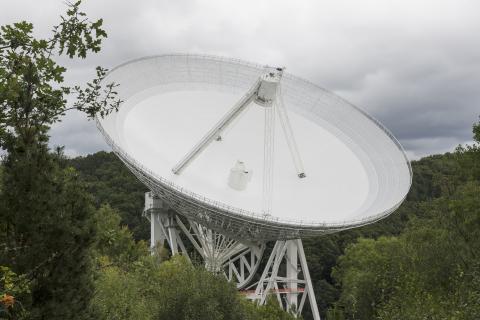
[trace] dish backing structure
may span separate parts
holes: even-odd
[[[143,58],[122,64],[109,72],[103,82],[119,84],[118,93],[122,103],[118,112],[97,118],[97,126],[112,149],[125,164],[151,191],[146,196],[144,213],[151,221],[151,247],[162,246],[167,242],[173,254],[181,253],[189,257],[184,241],[188,241],[203,258],[208,269],[215,272],[222,272],[251,298],[263,303],[269,294],[275,294],[283,308],[300,314],[308,297],[314,319],[320,319],[301,239],[306,237],[327,234],[375,222],[396,210],[408,193],[412,177],[410,164],[401,146],[389,131],[369,115],[338,96],[307,81],[286,73],[284,69],[213,56],[175,54]],[[257,274],[268,241],[276,241],[259,279]]]

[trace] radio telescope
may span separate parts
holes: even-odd
[[[97,118],[97,126],[112,149],[125,164],[151,191],[146,196],[144,212],[151,221],[151,248],[167,242],[173,254],[181,253],[188,257],[185,242],[189,241],[211,271],[222,272],[251,298],[263,303],[268,295],[276,295],[279,302],[285,309],[300,313],[308,297],[314,319],[320,319],[301,239],[307,237],[327,234],[375,222],[396,210],[406,196],[411,185],[412,171],[408,160],[401,146],[388,130],[367,114],[336,95],[309,82],[287,73],[282,69],[213,56],[176,54],[143,58],[120,65],[111,71],[104,81],[119,83],[119,95],[123,102],[118,112]],[[267,241],[276,241],[263,270],[259,270]]]

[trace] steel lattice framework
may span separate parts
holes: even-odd
[[[253,299],[263,304],[268,295],[275,294],[281,306],[299,315],[308,297],[314,319],[320,319],[301,238],[327,234],[372,223],[387,216],[398,208],[405,198],[411,185],[412,171],[404,150],[391,133],[376,120],[353,105],[332,93],[307,81],[284,72],[284,68],[274,68],[232,59],[201,55],[174,54],[143,58],[125,63],[110,71],[104,81],[120,84],[119,96],[123,101],[120,112],[96,119],[97,126],[111,148],[136,177],[152,191],[146,195],[145,214],[151,221],[151,251],[167,242],[173,254],[189,255],[183,242],[187,239],[204,260],[206,268],[214,272],[223,272],[228,280],[236,282],[238,288],[254,289],[245,292]],[[329,137],[348,149],[348,155],[360,163],[367,182],[365,196],[355,209],[342,219],[334,212],[327,213],[328,219],[315,209],[316,195],[304,187],[314,187],[317,182],[329,187],[328,181],[313,179],[314,184],[300,186],[304,199],[314,199],[304,207],[311,211],[300,219],[292,219],[291,207],[279,216],[272,208],[275,171],[273,167],[275,148],[275,123],[278,116],[295,169],[294,179],[308,180],[321,155],[308,153],[310,167],[304,166],[303,156],[298,147],[288,113],[295,113],[298,128],[302,129],[299,118],[306,119],[327,132]],[[149,162],[137,156],[125,139],[124,127],[126,114],[149,96],[183,92],[185,96],[201,90],[208,92],[222,92],[241,97],[225,115],[180,159],[166,173],[165,168],[152,169],[152,160],[157,160],[158,155],[148,153]],[[224,131],[242,115],[253,102],[264,109],[263,191],[261,210],[253,210],[250,202],[245,210],[243,201],[238,205],[232,205],[233,198],[241,199],[241,193],[228,189],[230,197],[215,185],[216,194],[208,196],[201,194],[207,189],[189,187],[179,178],[206,148],[223,138]],[[258,281],[250,284],[260,265],[267,241],[277,241]],[[289,204],[298,204],[287,188],[280,198],[293,198]],[[209,184],[208,176],[195,177],[203,186]],[[144,148],[160,149],[162,145],[139,143]],[[151,129],[158,129],[155,119],[147,118]],[[177,136],[170,137],[180,143],[184,132],[179,131]],[[223,166],[213,156],[211,168]],[[339,180],[343,184],[336,187],[345,187],[350,181]],[[315,135],[307,136],[304,130],[303,136],[312,139]],[[197,106],[189,104],[190,111]],[[166,119],[173,114],[165,113]],[[310,141],[310,146],[319,147]],[[256,153],[247,149],[247,153]]]

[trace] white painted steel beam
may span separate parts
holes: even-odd
[[[275,294],[280,305],[284,309],[300,315],[302,311],[307,297],[309,298],[312,313],[314,320],[320,320],[320,317],[306,260],[302,243],[300,239],[292,240],[277,240],[266,264],[260,279],[257,285],[254,296],[250,297],[259,302],[259,304],[264,304],[269,294]],[[280,269],[284,269],[286,274],[283,276],[279,274]],[[286,267],[280,268],[282,264]],[[300,303],[297,302],[300,296]],[[299,277],[302,275],[303,279]]]
[[[286,266],[286,278],[290,280],[291,279],[297,280],[299,271],[298,268],[298,245],[293,241],[287,241]],[[298,288],[298,283],[295,281],[288,281],[286,284],[291,293],[287,295],[287,310],[298,310],[298,294],[296,293]]]
[[[147,198],[152,197],[152,193],[147,193],[146,196],[146,207],[144,212],[150,214],[151,230],[152,234],[151,239],[152,254],[156,253],[154,249],[158,238],[166,240],[171,250],[172,254],[181,254],[190,260],[189,253],[186,249],[180,232],[183,233],[203,259],[205,263],[205,267],[209,270],[216,273],[223,272],[228,280],[236,282],[238,288],[245,287],[252,279],[255,275],[259,267],[265,246],[265,243],[252,243],[247,241],[243,242],[230,238],[223,234],[215,231],[193,221],[186,219],[182,219],[178,216],[160,206],[158,201],[153,203]]]
[[[288,145],[297,174],[298,178],[305,178],[306,176],[304,166],[292,128],[288,115],[288,113],[285,107],[282,94],[281,93],[281,85],[277,93],[276,103],[276,110]]]
[[[255,98],[255,95],[259,88],[260,82],[259,78],[247,92],[220,120],[193,148],[193,149],[186,154],[175,166],[172,170],[173,173],[180,174],[201,152],[207,148],[209,144],[220,137],[222,133],[247,107]]]

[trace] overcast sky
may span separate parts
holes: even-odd
[[[175,52],[215,54],[243,59],[264,64],[286,66],[288,72],[307,79],[340,95],[376,117],[399,139],[412,159],[431,154],[449,151],[459,144],[471,142],[471,127],[480,114],[480,1],[405,0],[395,1],[292,0],[288,1],[236,0],[173,0],[109,1],[87,0],[82,6],[92,20],[102,17],[109,36],[105,42],[101,53],[80,61],[64,63],[69,67],[68,82],[81,83],[93,77],[96,64],[111,68],[125,61],[144,56]],[[46,35],[65,8],[63,1],[53,0],[32,1],[18,0],[0,0],[0,25],[22,20],[33,21],[38,35]],[[65,145],[68,154],[72,156],[85,154],[108,148],[93,124],[79,114],[71,114],[52,131],[52,145]]]

